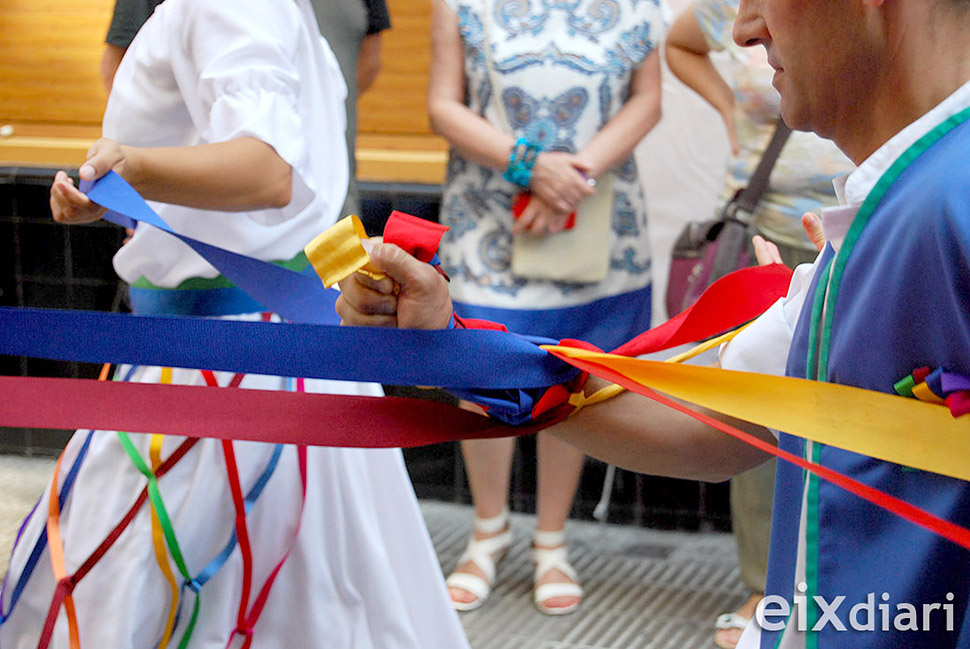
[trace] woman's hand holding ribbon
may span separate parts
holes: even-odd
[[[71,224],[81,224],[90,223],[101,219],[107,210],[92,201],[74,185],[73,181],[65,171],[57,171],[50,191],[50,206],[54,220],[60,223]],[[94,143],[88,151],[86,160],[79,170],[80,180],[94,181],[113,169],[119,172],[124,165],[125,153],[122,147],[112,139],[102,138]]]

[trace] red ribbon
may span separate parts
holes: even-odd
[[[696,411],[614,371],[592,362],[578,359],[568,359],[570,363],[585,371],[590,372],[692,417],[759,449],[805,469],[880,507],[970,550],[970,530],[948,521],[904,501],[840,473],[787,452],[754,436],[739,430],[706,414]]]
[[[383,241],[397,245],[421,261],[427,263],[431,261],[436,254],[440,240],[449,227],[398,211],[392,211],[386,223],[383,233]]]
[[[49,608],[38,644],[38,649],[47,649],[51,640],[58,614],[65,597],[73,591],[77,585],[90,571],[94,566],[109,550],[132,521],[148,497],[148,489],[147,484],[139,494],[136,500],[122,519],[78,569],[74,574],[67,577],[58,583],[53,599]],[[161,464],[156,472],[156,476],[160,478],[165,474],[197,443],[199,439],[187,439],[178,447],[166,461]]]
[[[56,378],[0,377],[0,423],[12,427],[113,430],[318,446],[376,448],[385,447],[415,447],[469,438],[491,438],[532,434],[549,424],[512,429],[488,418],[443,403],[417,399],[281,392],[262,390],[216,390],[202,386],[144,384]],[[313,423],[309,426],[298,425],[298,421]]]
[[[792,270],[782,264],[741,269],[728,274],[714,282],[691,307],[666,322],[643,333],[617,348],[611,353],[626,356],[636,356],[706,339],[739,326],[759,316],[781,297],[786,294],[792,277]]]

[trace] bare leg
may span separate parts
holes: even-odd
[[[508,504],[511,465],[514,452],[515,438],[500,438],[496,439],[468,440],[461,441],[461,446],[476,516],[480,518],[491,518],[501,513]]]
[[[562,530],[568,517],[578,485],[584,462],[584,455],[573,446],[549,434],[543,432],[538,434],[537,445],[538,475],[537,494],[537,530],[545,532],[557,532]],[[560,583],[574,581],[561,571],[554,569],[542,576],[536,586],[540,586],[549,583]],[[551,608],[565,608],[577,604],[581,598],[570,596],[549,598],[544,604]],[[542,548],[547,546],[535,546]]]
[[[489,519],[499,515],[506,509],[508,500],[510,475],[515,442],[515,437],[483,440],[466,440],[461,443],[462,450],[476,517],[480,519]],[[449,591],[452,600],[461,603],[469,603],[475,600],[476,596],[461,588],[451,587]],[[471,560],[456,566],[455,572],[471,574],[485,579],[486,575]],[[504,530],[489,533],[485,533],[475,530],[473,534],[476,541],[501,534]]]

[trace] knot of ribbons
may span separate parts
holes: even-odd
[[[521,425],[529,421],[550,424],[563,419],[589,402],[584,396],[583,389],[588,373],[581,372],[567,381],[550,386],[523,390],[507,390],[500,394],[474,390],[462,391],[462,395],[481,405],[487,413],[509,425]],[[378,280],[387,276],[371,263],[367,245],[368,236],[358,216],[350,215],[313,239],[304,249],[306,257],[327,289],[355,273],[359,273]],[[447,227],[394,210],[389,216],[383,232],[383,242],[396,245],[419,260],[437,267],[441,264],[436,252]],[[452,321],[460,328],[498,331],[509,333],[505,325],[476,319],[462,319],[456,313]],[[558,344],[602,351],[584,341],[564,340]]]

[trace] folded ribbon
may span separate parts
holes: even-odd
[[[356,215],[350,215],[313,239],[304,249],[308,259],[325,286],[328,290],[332,285],[355,272],[360,272],[379,280],[383,278],[384,274],[369,266],[370,259],[362,244],[367,237],[363,224]]]

